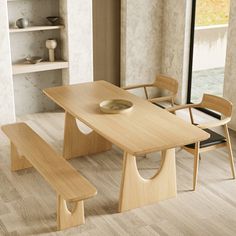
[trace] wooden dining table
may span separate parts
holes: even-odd
[[[171,198],[177,196],[176,181],[175,148],[209,138],[209,134],[197,127],[188,123],[167,111],[156,106],[149,102],[105,81],[92,82],[49,88],[45,89],[44,93],[56,103],[65,110],[64,144],[63,151],[63,156],[67,159],[103,152],[112,149],[112,143],[124,151],[122,177],[120,189],[119,208],[119,212],[125,211]],[[153,177],[149,179],[145,179],[140,176],[136,163],[136,157],[141,155],[161,151],[161,166]],[[123,99],[131,101],[134,105],[132,111],[122,114],[106,114],[100,111],[99,104],[103,101],[109,99]],[[88,134],[83,133],[75,120],[78,119],[93,130]]]

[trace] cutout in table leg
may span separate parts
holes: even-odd
[[[65,159],[69,159],[77,157],[86,155],[93,154],[105,151],[110,150],[112,146],[112,144],[94,131],[88,134],[83,134],[85,133],[81,132],[77,125],[76,120],[73,116],[66,112],[65,117],[65,123],[64,140],[64,144],[63,155]]]
[[[62,230],[68,228],[78,226],[85,223],[84,214],[84,206],[83,201],[81,201],[77,202],[72,212],[69,211],[67,205],[65,198],[64,200],[59,194],[57,197],[57,218],[58,230]]]
[[[13,143],[11,143],[11,170],[14,171],[25,169],[32,167],[31,163],[23,156],[19,154],[19,151],[18,153],[17,149]]]
[[[138,171],[136,163],[136,157],[128,153],[124,153],[122,181],[121,186],[120,198],[119,207],[119,212],[125,211],[145,205],[154,203],[171,198],[176,196],[176,178],[175,155],[175,149],[170,149],[162,152],[162,164],[160,170],[150,179],[145,179],[141,177]]]

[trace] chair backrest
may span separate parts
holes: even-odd
[[[153,82],[153,86],[157,87],[161,89],[169,91],[174,95],[176,95],[178,91],[178,81],[170,77],[163,75],[158,75],[154,83]]]
[[[226,117],[231,117],[232,115],[232,108],[233,106],[231,102],[224,98],[217,96],[208,94],[204,94],[201,103],[198,105],[201,107],[216,111],[216,112],[220,113]]]

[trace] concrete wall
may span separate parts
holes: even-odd
[[[7,5],[7,1],[5,0],[0,0],[0,24],[1,22],[0,29],[0,83],[0,125],[7,123],[14,122],[15,120],[14,98],[13,87],[12,72],[11,68],[10,47],[9,37],[8,30],[8,26]]]
[[[132,84],[152,81],[157,73],[163,73],[171,76],[179,81],[178,103],[185,103],[187,94],[189,56],[191,17],[191,1],[185,0],[140,0],[136,1],[132,0],[122,0],[122,25],[121,72],[122,85]],[[229,126],[236,130],[236,41],[236,1],[231,1],[231,6],[227,42],[227,51],[225,71],[224,92],[224,96],[234,103],[233,118]],[[224,55],[218,51],[225,51],[226,39],[226,28],[211,29],[206,37],[217,43],[212,43],[208,42],[204,47],[211,47],[211,53],[206,55],[198,55],[199,58],[203,57],[207,59],[207,63],[203,60],[201,64],[195,65],[194,69],[199,68],[205,68],[203,64],[210,64],[210,57],[221,58],[217,66],[224,64]],[[200,43],[205,43],[206,38],[202,35],[204,30],[200,30],[196,32],[197,47],[200,47]],[[202,51],[207,51],[203,47]],[[195,49],[196,54],[199,49]],[[214,68],[216,63],[214,60]]]
[[[227,39],[227,35],[228,25],[217,25],[215,26],[196,27],[195,31],[194,42],[194,50],[193,71],[205,70],[215,68],[225,67],[226,53]]]
[[[62,77],[61,70],[55,70],[53,71],[49,71],[37,73],[30,73],[13,76],[14,93],[15,103],[15,111],[17,116],[31,113],[47,111],[52,111],[57,108],[54,102],[53,102],[43,94],[42,90],[47,87],[62,85]],[[55,38],[58,43],[56,50],[56,59],[61,59],[60,38],[60,31],[56,30],[51,31],[40,31],[21,33],[10,33],[11,59],[13,64],[21,61],[28,56],[39,56],[47,60],[48,56],[48,50],[45,45],[45,41],[49,38]],[[44,25],[49,24],[46,17],[50,15],[59,15],[59,1],[55,0],[47,1],[49,0],[34,1],[23,0],[19,1],[12,1],[8,2],[8,19],[12,28],[14,25],[16,20],[22,17],[25,17],[29,19],[31,25]],[[43,4],[44,8],[41,7]]]
[[[30,1],[26,0],[18,1],[12,1],[0,0],[0,72],[0,112],[0,124],[11,122],[15,120],[15,114],[20,115],[51,110],[55,110],[55,104],[46,97],[41,91],[46,87],[58,86],[62,84],[70,84],[93,81],[93,48],[92,41],[93,37],[92,32],[92,0],[55,0],[49,1],[45,0],[39,1]],[[17,75],[13,79],[12,72],[11,62],[15,62],[29,55],[33,56],[38,55],[47,58],[47,51],[45,47],[45,39],[52,38],[58,38],[59,47],[63,50],[57,50],[57,58],[62,58],[69,61],[69,69],[63,70]],[[64,18],[66,27],[61,32],[57,31],[32,32],[26,33],[11,34],[11,39],[9,39],[9,24],[14,23],[17,18],[24,16],[30,19],[32,25],[44,25],[47,23],[46,16],[59,14]]]
[[[191,8],[191,1],[183,0],[122,0],[122,7],[121,12],[122,16],[121,59],[121,84],[125,85],[143,82],[149,82],[153,81],[157,73],[165,73],[175,78],[179,81],[180,87],[178,98],[179,102],[185,102],[187,89],[188,61],[190,30]],[[62,44],[63,50],[62,56],[69,59],[71,62],[69,70],[63,70],[65,84],[89,81],[93,81],[92,29],[92,1],[84,0],[74,0],[69,3],[65,0],[61,0],[62,6],[60,9],[62,15],[66,15],[66,29],[64,33]],[[0,51],[1,55],[0,62],[0,87],[1,91],[0,96],[1,110],[0,122],[1,124],[13,121],[15,116],[13,86],[13,82],[11,72],[11,67],[8,29],[7,6],[7,1],[0,0]],[[225,75],[224,96],[227,97],[236,104],[235,96],[236,52],[235,50],[236,46],[236,1],[231,1],[231,8],[229,28]],[[234,108],[234,117],[231,123],[231,127],[236,129],[236,111]],[[67,33],[71,42],[68,43]]]
[[[228,36],[228,41],[226,59],[225,73],[224,86],[224,97],[228,98],[233,104],[234,105],[233,110],[233,117],[230,126],[232,129],[236,130],[236,78],[236,1],[231,1],[230,17],[229,21]]]
[[[178,95],[178,99],[179,103],[187,101],[186,100],[188,69],[188,64],[190,33],[191,11],[191,1],[183,0],[137,0],[122,0],[122,6],[121,57],[121,84],[124,85],[135,84],[144,82],[145,83],[154,81],[155,77],[158,73],[163,73],[176,78],[179,82],[180,89]]]
[[[164,0],[163,17],[163,26],[162,49],[162,54],[161,73],[166,74],[178,80],[179,84],[179,90],[177,100],[177,102],[181,103],[185,103],[187,98],[187,89],[189,57],[190,40],[191,18],[191,1],[185,0]]]
[[[162,39],[162,24],[163,4],[163,0],[153,0],[149,1],[145,0],[122,0],[121,3],[121,52],[121,86],[146,82],[152,82],[157,74],[161,72],[161,61]]]
[[[64,18],[66,27],[64,31],[62,31],[63,44],[63,48],[62,52],[65,59],[69,61],[69,69],[63,71],[63,84],[72,84],[93,81],[93,41],[92,18],[92,0],[60,0],[60,15]]]

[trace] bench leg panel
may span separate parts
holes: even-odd
[[[162,152],[162,162],[160,170],[153,177],[149,179],[145,179],[141,177],[138,171],[136,163],[136,157],[128,153],[124,153],[123,168],[122,180],[120,193],[119,212],[121,212],[140,207],[145,205],[159,202],[159,201],[168,199],[176,196],[176,178],[175,155],[175,149],[170,149]]]
[[[84,206],[83,201],[78,201],[75,206],[73,211],[71,213],[68,209],[66,201],[62,196],[58,195],[57,198],[57,222],[58,230],[63,230],[72,227],[78,226],[85,223],[84,214]]]
[[[13,143],[11,143],[11,169],[12,171],[16,171],[26,169],[32,167],[31,163],[23,156],[21,155],[20,154],[17,150],[17,149]]]
[[[63,151],[63,155],[65,159],[69,159],[77,157],[82,156],[99,153],[99,152],[103,152],[111,149],[112,145],[112,144],[94,131],[88,134],[84,134],[78,127],[76,121],[76,120],[72,115],[67,112],[65,113],[64,144]]]

